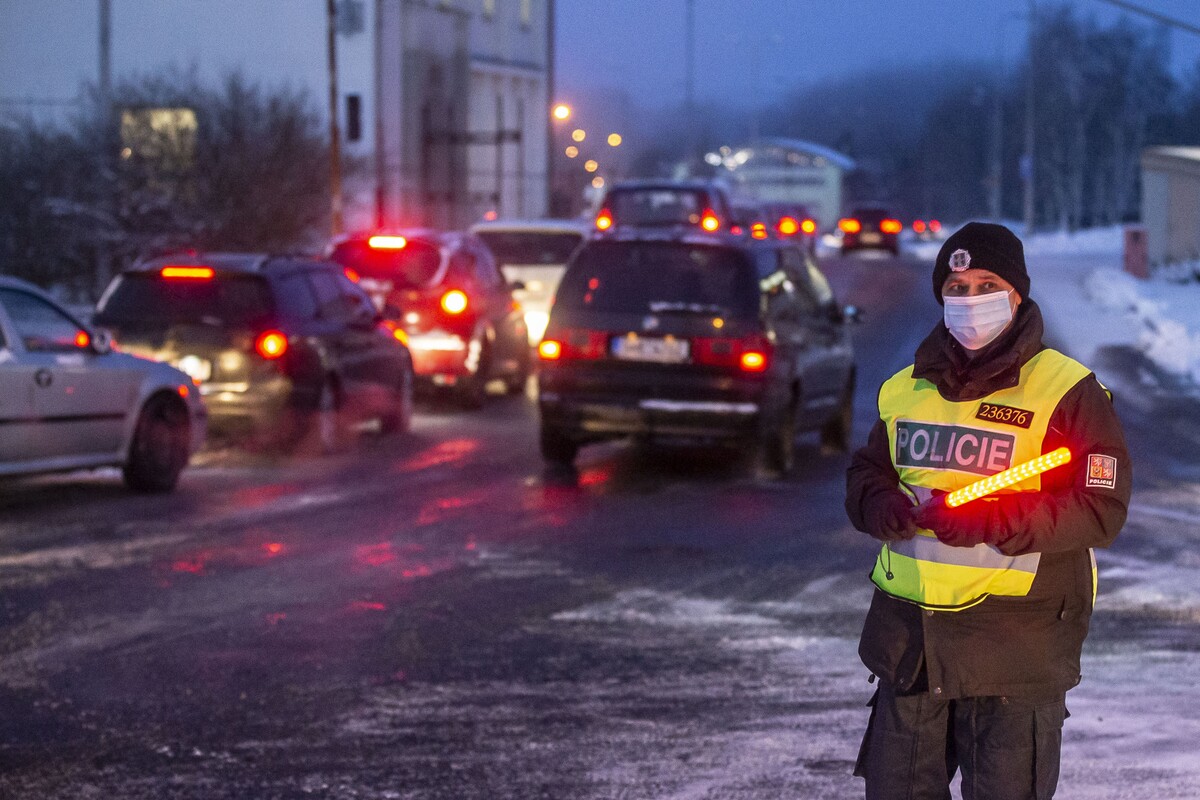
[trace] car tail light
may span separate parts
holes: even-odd
[[[701,228],[708,232],[716,232],[720,227],[720,221],[713,210],[707,208],[701,216],[700,224]]]
[[[883,233],[892,234],[898,234],[902,231],[903,225],[898,219],[885,219],[880,222],[880,229]]]
[[[80,330],[75,333],[74,342],[75,346],[79,348],[87,348],[90,344],[91,340],[89,335],[86,331]]]
[[[799,228],[806,234],[814,234],[817,229],[816,221],[810,218],[802,221]]]
[[[765,223],[757,222],[751,226],[751,234],[752,238],[761,240],[763,239],[767,239],[769,235]]]
[[[373,235],[368,240],[368,246],[373,249],[404,249],[407,245],[407,240],[404,236],[384,235]]]
[[[912,226],[912,230],[917,234],[924,233],[927,229],[927,224],[922,220],[918,219],[913,221]]]
[[[343,271],[345,275],[351,282],[358,283],[360,282],[360,275],[356,271],[349,267],[345,267]]]
[[[467,296],[463,291],[456,289],[452,289],[443,294],[440,300],[440,305],[443,311],[452,315],[457,315],[463,313],[469,307],[469,301]]]
[[[595,224],[597,230],[605,231],[612,227],[613,223],[611,212],[607,209],[602,209],[596,217]]]
[[[214,275],[214,271],[211,267],[201,266],[164,266],[159,274],[165,279],[170,279],[211,280]]]
[[[255,350],[263,359],[274,360],[283,356],[288,348],[288,341],[286,335],[277,330],[269,330],[260,334],[255,341]]]
[[[800,226],[798,222],[795,218],[788,216],[783,216],[778,222],[777,229],[780,234],[786,236],[790,236],[794,235],[800,230]]]
[[[929,221],[928,225],[931,232],[935,233],[939,232],[941,228],[941,224],[939,220],[934,219]]]
[[[609,335],[603,331],[584,329],[562,329],[543,339],[538,348],[539,357],[546,361],[569,360],[593,360],[602,358],[605,354]]]
[[[409,337],[405,330],[391,320],[385,320],[380,324],[392,337],[406,346],[409,346]]]
[[[852,218],[844,218],[839,221],[838,226],[844,233],[855,234],[860,233],[862,226],[859,220]]]
[[[692,340],[693,359],[695,363],[711,366],[735,367],[747,372],[762,372],[768,368],[773,348],[771,341],[760,335],[739,338],[717,337],[701,337]]]

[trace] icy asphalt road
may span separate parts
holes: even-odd
[[[796,476],[784,482],[761,479],[716,454],[606,446],[584,451],[576,477],[545,474],[533,448],[535,413],[528,399],[498,399],[480,414],[424,412],[410,438],[373,442],[357,455],[291,464],[266,463],[234,452],[209,453],[172,498],[129,498],[110,475],[47,478],[0,486],[0,798],[854,798],[862,795],[851,770],[872,690],[854,654],[875,546],[846,523],[840,507],[845,457],[821,457],[810,445]],[[1060,799],[1200,798],[1196,699],[1200,694],[1199,484],[1191,404],[1146,389],[1119,403],[1139,464],[1134,513],[1114,550],[1101,554],[1101,597],[1084,661],[1084,683],[1070,694]],[[861,436],[872,414],[871,388],[903,363],[936,316],[922,265],[867,258],[826,263],[844,299],[864,307],[857,416]]]

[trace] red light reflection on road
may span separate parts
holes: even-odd
[[[386,605],[380,602],[365,601],[353,601],[347,605],[347,611],[386,611]]]
[[[397,556],[390,542],[381,542],[373,544],[355,547],[355,562],[365,566],[376,567],[396,562]]]
[[[399,464],[397,470],[403,472],[414,472],[441,465],[461,464],[472,454],[479,450],[480,442],[475,439],[460,438],[444,441],[424,452]]]
[[[276,625],[286,619],[287,615],[285,612],[273,612],[265,615],[266,622],[271,625]]]
[[[610,464],[609,466],[587,469],[580,473],[578,480],[578,486],[583,487],[589,487],[601,485],[611,480],[614,468]]]
[[[172,563],[170,568],[172,572],[183,573],[200,574],[204,572],[208,558],[206,553],[189,558],[177,560]]]
[[[282,553],[284,549],[283,544],[278,542],[272,542],[264,545],[264,550],[270,555],[274,556]]]

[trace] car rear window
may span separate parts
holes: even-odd
[[[390,280],[396,288],[424,288],[437,278],[442,262],[442,254],[439,248],[432,243],[409,239],[402,248],[373,248],[364,240],[351,240],[339,243],[332,252],[331,259],[340,265],[354,270],[359,276],[376,280]]]
[[[677,242],[593,242],[581,250],[565,275],[556,295],[555,307],[618,313],[695,313],[747,318],[758,314],[758,293],[752,261],[741,251],[728,247]]]
[[[851,216],[864,222],[868,222],[877,223],[889,217],[887,210],[879,208],[860,208],[855,210]]]
[[[565,265],[582,239],[582,234],[566,232],[501,231],[479,231],[478,235],[485,243],[500,265]]]
[[[254,325],[272,319],[275,309],[269,286],[261,276],[218,274],[210,279],[166,279],[156,272],[134,272],[120,275],[101,299],[94,320],[100,324],[113,324],[125,322],[198,322],[221,325]]]
[[[607,196],[604,204],[615,221],[623,225],[674,225],[679,224],[694,225],[699,222],[707,201],[703,192],[669,188],[614,189]]]

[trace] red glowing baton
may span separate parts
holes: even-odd
[[[1071,460],[1071,451],[1066,447],[1061,447],[1055,450],[977,481],[947,494],[933,497],[920,504],[916,509],[923,509],[939,501],[948,507],[953,508],[993,493],[1067,463]]]

